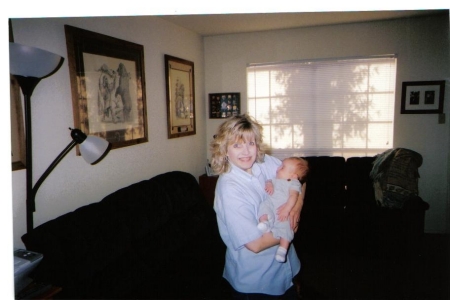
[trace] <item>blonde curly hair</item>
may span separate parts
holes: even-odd
[[[211,161],[211,167],[214,173],[218,175],[229,171],[230,167],[227,157],[227,147],[231,144],[238,142],[245,141],[254,140],[257,148],[257,155],[256,162],[260,163],[264,161],[265,150],[265,146],[262,141],[263,139],[263,127],[253,119],[253,118],[246,114],[235,116],[226,121],[219,126],[218,130],[210,144],[210,150],[212,154]]]

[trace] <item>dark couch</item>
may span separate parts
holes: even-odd
[[[24,235],[22,239],[27,249],[44,254],[43,259],[31,276],[37,281],[49,283],[62,287],[62,291],[56,298],[79,299],[228,299],[228,289],[222,278],[225,248],[219,235],[214,211],[204,198],[194,177],[187,173],[174,171],[130,185],[109,195],[99,202],[90,204],[40,225],[31,232]]]
[[[415,258],[421,255],[421,243],[424,233],[424,217],[429,205],[416,195],[407,198],[402,208],[389,208],[379,206],[375,200],[373,181],[370,175],[376,157],[351,157],[346,160],[342,157],[323,157],[307,157],[310,169],[300,225],[293,242],[302,263],[300,278],[305,292],[305,299],[406,299],[405,291],[409,288],[395,286],[401,276],[409,276],[413,273]]]
[[[222,278],[225,249],[218,232],[214,211],[201,194],[198,183],[192,175],[182,172],[170,172],[129,186],[111,194],[99,202],[88,205],[41,225],[22,237],[27,249],[45,254],[43,260],[32,275],[38,281],[50,283],[64,287],[59,298],[83,299],[229,299],[229,286]],[[324,157],[306,157],[310,167],[300,225],[293,242],[302,263],[302,268],[299,277],[303,299],[386,299],[384,292],[391,294],[389,299],[399,299],[396,287],[386,290],[391,282],[395,285],[395,276],[404,276],[407,271],[413,274],[414,266],[407,263],[409,258],[420,254],[420,240],[423,234],[425,212],[429,206],[419,197],[410,197],[402,209],[381,208],[376,204],[372,180],[369,176],[375,157],[353,157],[346,160],[342,157]],[[399,266],[394,271],[393,265]]]

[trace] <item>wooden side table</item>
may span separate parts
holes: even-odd
[[[204,175],[199,176],[199,182],[200,188],[204,195],[208,203],[213,207],[215,194],[215,189],[218,178],[218,176],[207,176],[206,174],[202,174]]]

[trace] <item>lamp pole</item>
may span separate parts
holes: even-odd
[[[40,81],[40,78],[15,75],[15,76],[24,96],[25,129],[26,157],[26,193],[27,197],[26,200],[27,214],[26,218],[27,222],[27,233],[33,229],[33,213],[35,210],[35,200],[32,184],[33,171],[32,169],[33,165],[32,156],[32,136],[31,113],[31,96],[35,88]]]

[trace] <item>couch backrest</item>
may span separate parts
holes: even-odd
[[[343,157],[315,156],[305,157],[309,165],[309,171],[307,179],[307,186],[304,205],[307,207],[342,207],[344,203],[345,189],[345,160]]]
[[[361,205],[376,206],[374,190],[373,185],[373,181],[370,175],[375,157],[352,157],[347,159],[345,169],[345,182],[347,195],[345,206]]]
[[[370,175],[375,157],[350,157],[346,161],[344,157],[320,156],[313,156],[309,157],[303,157],[308,161],[310,170],[308,175],[305,202],[305,206],[317,208],[324,207],[344,207],[348,205],[376,205],[374,194],[373,181]]]

